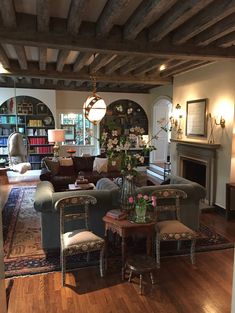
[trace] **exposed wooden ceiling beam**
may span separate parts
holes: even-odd
[[[134,59],[130,56],[125,57],[123,56],[117,56],[114,60],[109,63],[105,68],[105,74],[107,74],[108,75],[112,73],[121,67],[126,64],[132,59]]]
[[[17,24],[16,23],[16,16],[14,4],[13,0],[2,0],[0,8],[1,8],[1,13],[4,26],[8,28],[16,28]]]
[[[186,62],[183,64],[181,64],[173,69],[170,69],[165,71],[160,74],[162,78],[163,77],[167,77],[180,73],[193,69],[199,66],[205,65],[210,63],[211,62],[203,61],[197,60],[199,61],[190,61]]]
[[[133,72],[134,75],[138,75],[143,74],[150,71],[155,68],[160,66],[162,64],[166,62],[166,60],[155,59],[155,60],[150,61],[147,63],[139,67],[135,70]]]
[[[155,21],[159,19],[170,7],[174,5],[177,0],[147,0],[142,2],[129,19],[124,27],[124,31],[123,31],[125,40],[126,39],[131,40],[135,39],[138,34],[154,19]]]
[[[217,45],[223,47],[228,47],[232,45],[233,43],[234,45],[235,39],[235,31],[227,35],[222,38],[218,39],[215,43]]]
[[[8,57],[5,51],[1,45],[0,46],[0,61],[2,64],[4,68],[9,69],[10,65]]]
[[[14,45],[15,51],[17,55],[18,61],[21,68],[21,69],[26,70],[28,68],[26,55],[25,51],[24,46],[16,45]]]
[[[120,15],[130,1],[131,0],[108,0],[97,22],[96,31],[97,36],[106,36],[110,31],[113,26],[115,21]]]
[[[62,72],[64,66],[68,56],[70,52],[69,50],[63,50],[59,51],[59,52],[57,60],[57,71]]]
[[[149,39],[155,41],[159,41],[172,31],[184,23],[194,15],[196,14],[214,0],[184,0],[179,2],[168,11],[164,15],[160,20],[150,27],[149,32]]]
[[[39,68],[40,70],[44,70],[44,71],[46,70],[47,56],[47,49],[43,47],[39,47]]]
[[[92,52],[80,52],[73,66],[73,71],[75,72],[79,71],[84,67],[86,63],[90,58],[93,54]]]
[[[135,57],[133,61],[126,65],[121,68],[120,71],[119,71],[121,75],[125,75],[129,73],[138,67],[138,68],[152,60],[154,59],[151,57],[147,58],[143,58]]]
[[[86,9],[86,5],[88,4],[89,0],[71,0],[69,12],[68,17],[68,21],[67,26],[68,32],[69,32],[74,35],[77,35],[80,26],[82,21],[82,17]]]
[[[94,73],[96,72],[110,62],[117,56],[115,55],[108,54],[110,55],[103,55],[101,54],[97,56],[94,60],[89,67],[90,73]]]
[[[50,15],[49,8],[50,0],[37,0],[37,27],[38,31],[42,32],[46,32],[49,31],[49,27]]]
[[[203,59],[209,61],[213,61],[227,59],[235,59],[235,47],[231,47],[226,49],[215,47],[199,47],[195,49],[194,45],[186,44],[183,46],[174,46],[171,42],[155,43],[148,43],[144,41],[130,41],[120,42],[111,36],[107,39],[99,38],[92,38],[84,36],[71,37],[66,33],[60,32],[62,33],[39,33],[31,31],[23,31],[19,30],[13,31],[7,31],[0,28],[0,42],[5,43],[40,47],[45,47],[55,49],[64,49],[87,52],[108,53],[120,55],[130,55],[135,56],[172,58],[179,59],[195,59],[193,60]]]
[[[180,44],[184,43],[201,32],[218,22],[229,15],[235,12],[235,0],[216,0],[201,12],[199,13],[192,19],[187,22],[178,29],[176,33],[173,37],[173,44]],[[210,17],[213,16],[213,18]]]
[[[197,45],[207,45],[216,40],[227,35],[227,34],[231,33],[235,31],[235,13],[233,14],[232,14],[228,17],[217,23],[203,32],[199,34],[196,38],[193,39],[193,43]]]
[[[127,83],[132,84],[132,83],[153,85],[158,84],[168,84],[172,81],[168,79],[163,79],[159,77],[137,76],[122,76],[114,74],[108,76],[100,72],[96,72],[96,77],[97,81],[101,82],[116,83]],[[51,68],[48,63],[46,77],[48,79],[68,80],[72,80],[76,81],[79,80],[86,81],[90,81],[90,73],[84,72],[85,71],[77,72],[73,72],[68,65],[63,72],[59,72],[52,68]],[[8,77],[14,76],[18,76],[34,78],[40,79],[41,78],[45,78],[45,72],[39,70],[36,62],[32,62],[28,63],[28,69],[26,70],[21,69],[17,66],[17,62],[13,62],[11,68],[11,73],[2,75]]]

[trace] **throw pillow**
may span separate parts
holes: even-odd
[[[51,159],[47,158],[44,159],[45,167],[46,167],[48,171],[50,171],[53,176],[57,175],[59,173],[60,165],[59,161],[55,161]]]
[[[78,174],[81,171],[88,171],[92,172],[93,168],[93,164],[94,160],[95,157],[91,156],[92,157],[74,157],[72,158],[74,166],[75,169]]]
[[[94,161],[93,167],[93,171],[97,171],[99,173],[103,172],[106,173],[108,169],[108,159],[106,158],[98,158],[96,157]]]
[[[70,158],[63,158],[59,159],[60,166],[73,166],[73,160]]]

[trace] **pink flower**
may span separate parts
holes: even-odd
[[[155,207],[157,203],[156,202],[156,196],[152,196],[151,198],[152,200],[152,206]]]
[[[143,197],[142,194],[138,194],[137,197],[139,199]]]
[[[128,203],[132,203],[130,204],[134,203],[134,198],[133,197],[129,197],[128,201],[130,202]]]
[[[145,194],[143,198],[146,200],[148,200],[150,198],[146,195]]]

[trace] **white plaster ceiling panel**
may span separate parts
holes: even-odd
[[[32,14],[35,15],[36,13],[36,0],[14,0],[15,8],[16,12],[24,13],[28,14]]]
[[[66,63],[67,64],[73,64],[76,60],[79,53],[78,51],[70,51],[70,52],[67,58]]]
[[[17,59],[17,56],[14,48],[12,44],[2,44],[2,46],[4,49],[9,59]]]
[[[48,47],[47,52],[47,62],[56,62],[57,60],[58,55],[59,51],[58,49],[49,49]]]
[[[25,46],[25,51],[27,59],[27,60],[32,61],[38,61],[39,59],[39,51],[38,47]]]

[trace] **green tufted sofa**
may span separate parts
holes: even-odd
[[[107,178],[101,178],[96,185],[96,190],[78,191],[55,192],[53,185],[47,181],[40,182],[37,187],[35,197],[34,206],[35,210],[41,212],[41,223],[42,247],[46,250],[60,247],[59,226],[59,213],[54,208],[56,201],[64,197],[71,196],[77,193],[92,195],[97,199],[97,204],[90,209],[91,230],[99,236],[104,236],[104,226],[102,218],[108,210],[119,207],[120,191],[119,187],[114,182]],[[170,185],[145,186],[136,189],[136,193],[151,194],[155,189],[164,188],[182,189],[187,193],[188,197],[182,201],[181,210],[181,221],[191,228],[197,230],[199,226],[199,218],[200,214],[199,203],[200,199],[205,198],[206,193],[204,188],[200,185],[196,183],[177,176],[170,176]]]

